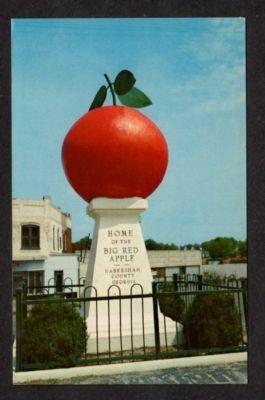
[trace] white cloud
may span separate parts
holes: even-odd
[[[234,65],[218,64],[212,64],[211,69],[208,73],[202,72],[189,79],[174,86],[168,88],[168,92],[175,96],[178,101],[185,105],[189,112],[199,112],[228,111],[240,106],[244,106],[245,102],[245,66],[241,63],[235,63]]]
[[[227,99],[210,99],[200,103],[196,106],[194,107],[193,111],[196,112],[213,112],[218,111],[223,112],[231,110],[239,106],[245,105],[245,95],[242,93],[237,94],[239,95],[231,96]]]
[[[190,58],[192,63],[200,65],[200,69],[195,70],[194,75],[190,75],[185,79],[168,88],[169,92],[177,98],[181,99],[182,104],[186,103],[186,107],[189,111],[198,112],[227,111],[239,106],[245,105],[245,59],[243,38],[242,34],[244,26],[241,19],[222,19],[213,19],[212,24],[212,28],[203,34],[199,39],[195,38],[185,46],[185,51],[190,53]]]
[[[152,60],[156,65],[159,61],[160,70],[160,76],[166,76],[163,82],[159,77],[155,77],[151,80],[158,82],[153,94],[150,88],[150,93],[158,98],[162,98],[166,94],[168,95],[167,100],[178,115],[188,112],[198,113],[203,112],[209,113],[218,111],[225,112],[244,108],[245,100],[245,71],[244,18],[213,18],[207,21],[207,29],[199,30],[199,34],[192,37],[189,35],[183,37],[178,43],[176,50],[176,60],[180,60],[181,68],[178,69],[172,65],[168,65],[168,60],[164,58],[160,60]],[[199,23],[204,24],[204,20]]]
[[[216,29],[217,28],[220,33],[238,34],[242,34],[244,32],[245,26],[245,18],[243,17],[232,18],[226,17],[228,18],[212,18],[210,22],[214,29]]]

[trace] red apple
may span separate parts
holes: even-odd
[[[88,202],[97,197],[120,198],[126,198],[135,196],[145,198],[155,190],[163,179],[168,164],[168,151],[165,139],[158,127],[149,119],[137,110],[127,107],[115,105],[96,108],[83,115],[72,127],[65,138],[62,149],[62,160],[65,173],[71,185],[82,198]]]

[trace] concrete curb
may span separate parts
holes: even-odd
[[[180,358],[159,360],[145,361],[137,362],[102,365],[58,369],[18,372],[13,372],[13,384],[25,383],[37,380],[53,380],[68,379],[78,377],[85,377],[111,375],[120,374],[144,372],[163,369],[214,365],[247,361],[247,352],[242,352],[238,353],[233,353],[213,355]]]

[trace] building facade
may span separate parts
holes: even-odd
[[[42,200],[31,200],[13,199],[12,203],[13,223],[13,248],[12,257],[14,262],[26,261],[35,259],[40,260],[44,259],[53,254],[71,253],[71,219],[70,214],[62,212],[60,207],[52,205],[51,196],[44,196]]]
[[[202,266],[202,272],[204,273],[208,273],[213,275],[224,276],[228,277],[232,275],[234,275],[237,279],[242,278],[247,278],[247,263],[240,263],[232,264],[234,263],[224,264],[220,264],[214,263],[216,264],[206,264]]]
[[[202,255],[200,250],[151,250],[147,251],[150,264],[153,276],[164,277],[171,277],[175,274],[201,274],[202,259]]]
[[[71,215],[62,211],[60,207],[53,205],[50,196],[44,196],[42,200],[12,199],[12,222],[13,246],[12,250],[13,272],[13,280],[14,288],[23,280],[27,280],[28,286],[40,286],[49,284],[53,285],[56,284],[61,285],[65,278],[69,277],[75,284],[78,279],[78,264],[76,255],[71,254]]]

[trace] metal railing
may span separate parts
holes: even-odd
[[[105,296],[99,296],[96,287],[84,287],[82,277],[76,285],[63,283],[61,293],[54,292],[55,285],[49,285],[41,287],[40,295],[28,295],[29,289],[26,285],[17,290],[16,297],[16,371],[52,368],[74,365],[91,365],[107,363],[167,358],[238,351],[246,350],[247,344],[247,280],[227,279],[222,281],[206,279],[200,275],[194,275],[188,276],[176,275],[171,278],[156,279],[152,284],[152,292],[144,293],[142,286],[138,284],[132,285],[129,294],[122,295],[120,287],[113,285],[109,287]],[[66,304],[72,305],[73,317],[76,309],[85,322],[93,304],[94,308],[93,315],[95,316],[93,324],[94,338],[95,348],[93,352],[88,351],[87,343],[93,339],[84,337],[84,346],[82,355],[69,363],[69,360],[52,360],[40,362],[38,360],[29,362],[23,358],[22,351],[24,340],[26,320],[30,318],[33,307],[46,304],[51,305],[57,304],[59,308]],[[202,347],[194,346],[191,341],[185,319],[198,299],[203,299],[203,296],[213,296],[217,299],[222,296],[229,296],[241,332],[235,343],[223,346],[210,346]],[[102,340],[100,333],[99,324],[102,323],[99,310],[104,305],[107,309],[105,325],[107,333]],[[147,334],[146,306],[150,307],[152,303],[152,334]],[[114,314],[110,311],[115,304],[116,333],[114,338],[112,331]],[[140,327],[135,327],[134,316],[137,311],[139,315]],[[128,310],[129,316],[125,327],[124,322],[125,315],[123,309]],[[125,337],[124,332],[126,325],[128,329]],[[174,323],[175,330],[171,331]],[[204,334],[199,331],[198,336]],[[112,294],[114,288],[116,293]],[[49,323],[49,319],[45,325]]]

